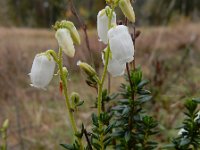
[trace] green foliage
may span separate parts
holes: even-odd
[[[66,10],[66,0],[43,0],[45,1],[37,0],[8,0],[9,11],[8,16],[9,14],[12,21],[12,22],[18,26],[43,27],[49,27],[58,19],[63,16],[63,15]]]
[[[112,139],[111,133],[113,128],[114,124],[110,122],[111,118],[112,118],[112,114],[110,114],[106,112],[102,113],[101,113],[99,118],[94,114],[92,114],[93,128],[92,127],[91,143],[92,145],[95,149],[100,150],[102,149],[102,147],[99,143],[101,134],[105,135],[104,136],[103,143],[104,148],[105,148],[111,143]],[[99,129],[101,123],[103,126],[102,130]]]
[[[83,137],[84,131],[84,126],[82,123],[82,127],[81,131],[75,134],[76,139],[75,139],[73,144],[59,144],[64,148],[70,150],[80,150],[80,145],[77,139],[81,139]]]
[[[95,114],[92,114],[92,118],[93,126],[91,136],[91,144],[95,149],[99,150],[103,147],[100,144],[100,140],[101,140],[100,136],[102,135],[104,136],[103,143],[104,148],[108,147],[112,142],[113,141],[112,136],[112,131],[115,125],[115,121],[112,120],[113,116],[113,113],[110,108],[106,108],[107,105],[114,100],[115,100],[118,95],[118,94],[109,94],[106,88],[102,92],[102,109],[105,111],[101,113],[99,117]],[[95,103],[95,108],[97,108],[97,100]],[[100,128],[100,126],[103,126],[103,128]]]
[[[197,150],[200,146],[200,117],[197,108],[198,103],[200,103],[199,99],[187,99],[185,103],[186,112],[184,113],[186,117],[183,121],[183,126],[182,124],[181,129],[178,134],[179,136],[175,138],[172,140],[172,144],[170,145],[165,146],[165,148],[170,149],[168,148],[173,148],[177,150],[193,150],[191,149]]]
[[[116,139],[116,145],[113,147],[116,149],[132,149],[143,150],[147,149],[149,150],[154,149],[157,147],[157,143],[153,141],[152,140],[152,136],[158,133],[156,128],[158,123],[150,116],[146,115],[144,110],[143,109],[143,104],[150,100],[151,98],[150,91],[149,91],[144,88],[145,86],[148,82],[147,80],[142,80],[142,72],[139,68],[134,71],[131,71],[130,76],[130,77],[126,76],[127,84],[122,84],[121,88],[121,92],[122,98],[118,100],[117,104],[118,105],[113,108],[114,114],[114,120],[116,120],[116,124],[113,133],[112,132],[113,139]]]
[[[80,150],[80,145],[79,145],[77,140],[75,140],[74,144],[59,144],[64,148],[70,150]]]
[[[1,19],[4,19],[1,24],[6,24],[10,23],[14,24],[18,26],[41,27],[50,27],[50,25],[61,18],[69,18],[77,22],[71,15],[68,15],[69,9],[66,8],[70,5],[68,0],[46,0],[42,1],[38,0],[9,0],[6,2],[1,2],[3,6],[4,11],[2,11],[2,14],[6,12],[6,14],[0,16]],[[139,16],[143,16],[136,22],[140,23],[145,24],[145,23],[154,24],[168,23],[173,16],[176,15],[188,16],[192,18],[199,18],[200,8],[200,0],[173,0],[169,1],[165,0],[150,0],[146,1],[144,0],[140,0],[133,4],[135,12]],[[79,1],[81,0],[75,0],[74,3],[76,8],[78,12],[84,19],[88,25],[95,25],[96,21],[96,16],[97,12],[105,6],[105,1],[93,0]],[[3,16],[8,15],[8,18],[12,21],[9,21]],[[120,19],[124,18],[119,14]]]

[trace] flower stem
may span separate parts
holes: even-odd
[[[59,52],[59,58],[58,65],[60,73],[60,78],[62,82],[64,97],[65,95],[65,100],[68,112],[71,125],[72,126],[74,135],[77,134],[78,130],[76,126],[75,120],[73,114],[73,110],[72,110],[68,95],[67,80],[66,81],[67,76],[66,78],[66,73],[64,73],[63,66],[62,50],[60,47]],[[80,150],[81,150],[85,149],[83,148],[82,139],[80,138],[78,138],[78,141],[80,146]]]
[[[98,116],[99,118],[102,112],[102,93],[103,85],[107,71],[107,69],[109,58],[110,49],[108,45],[108,48],[106,52],[106,59],[103,73],[100,83],[98,85]],[[100,141],[101,149],[104,150],[104,146],[103,141],[104,138],[103,131],[100,136]],[[99,127],[100,131],[102,130],[103,126],[102,122],[99,121]]]
[[[102,112],[102,94],[103,86],[105,79],[107,71],[108,64],[110,55],[110,46],[108,43],[108,46],[107,50],[105,54],[105,60],[106,58],[104,68],[101,80],[100,81],[98,84],[98,107],[97,105],[98,109],[98,116],[99,118]],[[104,144],[103,142],[104,138],[103,131],[100,135],[100,140],[101,150],[102,150],[106,149],[104,148]],[[111,27],[111,22],[113,15],[114,9],[112,8],[110,15],[107,17],[109,17],[108,28],[109,30]],[[100,131],[102,130],[103,126],[102,122],[99,121],[99,127]]]
[[[2,140],[3,138],[2,150],[7,150],[7,129],[2,129]]]

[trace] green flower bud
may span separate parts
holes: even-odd
[[[119,2],[119,6],[121,9],[123,13],[128,19],[130,21],[134,23],[135,21],[135,14],[132,6],[130,2],[130,0],[120,0]]]
[[[69,75],[67,68],[65,67],[63,67],[63,73],[65,77],[68,77],[68,73]]]
[[[7,129],[9,125],[9,121],[10,120],[6,119],[3,124],[2,128],[5,129]]]
[[[80,99],[80,97],[78,93],[74,92],[73,91],[70,98],[72,102],[72,103],[74,106],[79,103]]]
[[[72,38],[74,43],[76,44],[80,44],[81,43],[80,36],[76,28],[73,23],[73,22],[63,20],[62,22],[61,20],[61,25],[63,28],[67,28],[70,32],[70,34]]]
[[[80,61],[78,61],[77,64],[80,68],[84,70],[84,71],[88,76],[92,77],[96,75],[96,71],[88,64]]]

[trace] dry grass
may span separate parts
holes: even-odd
[[[63,97],[60,95],[58,85],[58,77],[55,77],[52,83],[46,91],[37,90],[29,86],[30,81],[28,76],[34,55],[42,50],[51,49],[57,50],[57,43],[54,37],[54,32],[48,30],[36,29],[0,28],[0,86],[1,90],[0,95],[0,124],[6,118],[10,118],[9,141],[9,149],[15,150],[22,149],[38,150],[47,149],[51,150],[59,149],[59,144],[73,139],[69,139],[71,132],[67,116]],[[161,124],[164,134],[166,131],[165,129],[173,127],[181,121],[174,121],[175,117],[180,115],[182,108],[182,101],[179,99],[189,96],[198,96],[199,84],[200,80],[199,75],[200,71],[199,67],[200,49],[200,33],[199,24],[186,24],[175,25],[168,27],[161,27],[141,28],[142,34],[137,40],[136,49],[136,58],[137,64],[141,64],[147,77],[152,80],[151,84],[156,86],[153,91],[159,90],[154,102],[157,103],[152,111],[157,113],[152,113],[157,119],[161,120]],[[90,115],[93,110],[90,109],[95,100],[95,90],[91,90],[84,82],[84,74],[80,73],[76,65],[76,61],[80,59],[84,61],[89,61],[89,55],[83,39],[82,46],[77,46],[77,52],[74,59],[65,58],[65,63],[70,72],[70,78],[69,87],[70,91],[78,91],[85,101],[85,105],[81,108],[78,123],[83,121],[86,125],[90,120]],[[95,62],[95,66],[101,70],[102,63],[101,62],[100,51],[105,47],[99,43],[95,31],[90,31],[90,42]],[[116,91],[123,80],[122,78],[114,78],[112,81],[112,91]],[[156,70],[156,64],[161,64],[159,75],[159,84],[157,84],[158,80],[154,81]],[[185,48],[190,46],[190,53],[184,58]],[[166,139],[161,136],[161,140],[166,141]],[[186,59],[181,64],[183,58]],[[173,114],[167,115],[173,111]],[[174,78],[177,81],[173,82]],[[171,135],[171,132],[166,134]]]

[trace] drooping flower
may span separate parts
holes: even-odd
[[[119,6],[121,9],[123,13],[128,19],[130,21],[134,23],[135,21],[135,14],[132,6],[130,0],[120,0],[119,2]]]
[[[120,76],[124,75],[125,71],[126,65],[125,63],[120,63],[118,60],[111,56],[109,59],[108,64],[107,71],[114,77]],[[105,64],[105,60],[104,53],[102,53],[102,58],[104,66]]]
[[[78,31],[73,23],[74,22],[64,20],[60,22],[62,23],[61,24],[62,28],[65,28],[69,30],[70,32],[70,34],[74,43],[77,44],[81,45],[80,44],[81,42],[79,33],[78,32]]]
[[[111,10],[109,6],[106,6],[106,8],[100,11],[99,12],[97,16],[97,30],[98,36],[100,40],[101,41],[105,44],[109,43],[108,42],[108,38],[107,36],[109,27],[108,29],[108,25],[109,20],[108,16],[110,12],[111,14]],[[113,16],[111,20],[111,24],[117,25],[116,24],[116,16],[115,12],[113,12]]]
[[[110,48],[112,53],[112,57],[116,59],[121,64],[123,64],[131,62],[134,58],[134,47],[132,39],[130,34],[129,33],[127,26],[122,25],[118,25],[118,26],[111,28],[108,32],[108,37],[110,45]]]
[[[69,30],[64,28],[61,28],[57,30],[55,36],[57,40],[60,47],[61,49],[62,47],[63,52],[70,57],[74,57],[75,53],[75,50],[72,38],[70,34],[70,31]]]
[[[114,58],[112,58],[111,60],[110,58],[108,65],[108,69],[107,69],[110,74],[114,77],[120,76],[124,75],[126,66],[126,64],[119,64],[121,63]]]
[[[31,72],[29,73],[31,80],[32,83],[31,86],[43,89],[49,84],[53,77],[55,66],[55,62],[52,56],[47,56],[47,54],[43,53],[41,54],[37,54],[34,59],[31,70]]]

